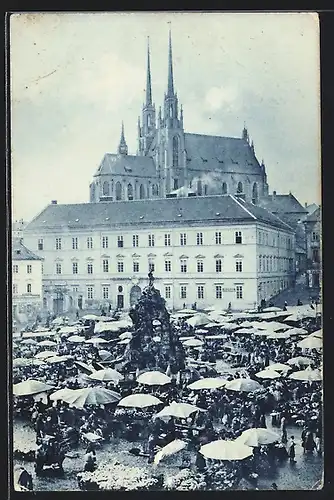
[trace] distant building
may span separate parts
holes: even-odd
[[[22,219],[18,220],[17,220],[12,223],[12,237],[15,238],[22,238],[23,236],[23,231],[25,227],[27,224],[27,222]]]
[[[314,211],[313,211],[305,218],[304,223],[306,234],[307,258],[307,286],[310,288],[320,288],[321,280],[321,208],[319,207]]]
[[[13,238],[12,243],[12,307],[13,319],[24,322],[31,318],[35,319],[37,314],[42,310],[42,275],[43,257],[36,255],[25,246],[20,238]]]
[[[252,308],[259,304],[262,298],[269,299],[293,284],[295,276],[294,262],[295,246],[294,232],[288,225],[266,210],[229,195],[173,198],[118,202],[117,207],[112,203],[95,203],[60,205],[53,202],[31,221],[25,229],[25,243],[44,260],[43,287],[44,307],[57,313],[71,310],[93,308],[110,304],[114,307],[129,309],[135,302],[148,281],[147,275],[150,269],[154,272],[155,284],[171,309],[180,309],[185,303],[188,307],[196,302],[198,309],[213,305],[227,309],[229,302],[235,310]]]

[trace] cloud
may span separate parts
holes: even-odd
[[[233,104],[237,102],[238,93],[235,87],[225,87],[214,87],[210,88],[205,97],[205,102],[209,107],[210,110],[215,111],[220,109],[224,106],[228,105],[229,106],[233,106]]]

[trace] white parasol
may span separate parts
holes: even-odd
[[[203,445],[199,450],[201,454],[207,458],[221,460],[225,460],[229,461],[236,460],[242,460],[254,454],[251,448],[236,440],[234,441],[217,440],[207,444]]]

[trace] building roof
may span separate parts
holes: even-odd
[[[240,138],[214,136],[198,134],[185,133],[185,145],[187,160],[187,166],[189,170],[207,171],[224,173],[225,172],[256,174],[261,175],[262,170],[248,142]]]
[[[44,259],[35,254],[26,247],[23,244],[19,238],[13,238],[12,243],[12,259],[13,261],[22,260],[44,260]]]
[[[123,155],[108,153],[106,153],[103,158],[95,176],[111,174],[124,176],[149,177],[156,177],[157,175],[153,158],[146,156]]]
[[[307,216],[305,220],[307,222],[320,222],[321,220],[321,209],[319,206],[318,208]]]
[[[309,205],[305,205],[305,208],[309,214],[310,214],[316,211],[319,207],[320,206],[315,203],[313,203]]]
[[[274,194],[264,197],[260,198],[259,205],[273,213],[283,213],[290,214],[294,213],[303,214],[307,214],[307,210],[302,206],[292,193],[287,194],[289,195],[284,195]]]
[[[289,231],[293,230],[277,217],[266,210],[251,204],[240,201],[230,195],[216,195],[218,196],[165,198],[158,199],[127,201],[120,201],[112,203],[106,202],[62,205],[54,204],[49,205],[27,225],[26,231],[45,231],[45,229],[59,229],[68,228],[72,229],[90,227],[118,227],[145,224],[158,226],[162,224],[166,225],[170,223],[184,226],[190,223],[219,223],[234,224],[258,221]]]

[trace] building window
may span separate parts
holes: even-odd
[[[242,235],[241,231],[236,231],[235,234],[235,243],[238,244],[242,244]]]
[[[203,245],[203,233],[201,232],[199,233],[197,233],[196,241],[197,245]]]
[[[200,299],[204,299],[204,287],[203,285],[199,285],[197,288],[197,298]]]
[[[173,166],[178,166],[179,162],[179,138],[176,134],[173,138]],[[177,189],[176,187],[175,189]]]
[[[38,239],[38,250],[43,250],[44,246],[44,242],[43,239]]]
[[[148,237],[148,246],[150,247],[154,247],[154,234],[149,234]]]
[[[242,299],[243,297],[243,286],[241,285],[237,285],[236,288],[236,298],[238,299]]]
[[[216,245],[218,245],[222,244],[222,236],[221,232],[216,232],[215,235],[215,241]]]
[[[72,273],[74,274],[78,274],[78,264],[77,262],[73,262],[72,265]]]
[[[29,265],[28,263],[27,268],[27,274],[31,274],[32,272],[32,265]]]
[[[139,193],[139,197],[140,199],[144,199],[145,197],[145,189],[143,184],[140,185]]]
[[[62,274],[62,267],[61,263],[56,263],[56,274]]]
[[[103,286],[102,289],[102,295],[103,299],[109,299],[109,287],[107,286]]]
[[[257,183],[255,183],[253,184],[252,193],[252,202],[253,204],[257,204],[258,202],[258,190]]]
[[[118,271],[119,273],[123,273],[124,271],[124,265],[123,261],[118,261],[117,266]]]
[[[197,272],[203,272],[204,269],[204,265],[202,260],[198,260],[197,263]]]
[[[110,192],[109,194],[109,182],[107,181],[106,180],[103,184],[103,190],[102,188],[103,196],[109,196]]]
[[[170,299],[171,297],[171,286],[165,286],[165,297],[166,299]]]
[[[177,190],[179,187],[179,183],[177,178],[174,178],[174,190]]]
[[[108,248],[108,236],[103,236],[102,239],[102,248]]]
[[[159,189],[158,184],[153,184],[152,187],[152,196],[159,196]]]
[[[124,244],[123,240],[123,236],[121,235],[122,236],[118,236],[118,239],[117,244],[118,248],[123,248]]]
[[[140,262],[137,261],[133,262],[133,272],[139,272],[139,263]]]
[[[171,262],[170,260],[166,260],[165,263],[165,271],[167,272],[171,272]]]
[[[102,262],[103,270],[104,273],[108,273],[109,271],[109,261],[108,259],[104,259]]]
[[[92,263],[88,263],[87,266],[87,273],[89,274],[93,274],[93,265]]]
[[[118,201],[122,200],[122,186],[120,182],[118,181],[115,186],[115,195],[116,201]]]
[[[164,237],[164,242],[165,246],[171,246],[171,235],[169,234],[165,234]]]
[[[93,247],[93,241],[92,237],[88,237],[87,240],[87,249],[92,249]]]
[[[19,271],[18,265],[13,265],[13,273],[17,274]]]
[[[218,273],[222,272],[222,261],[221,259],[217,259],[216,262],[216,272]]]
[[[206,183],[204,186],[204,195],[207,195],[208,193],[208,186]]]
[[[127,197],[129,201],[133,200],[133,187],[131,183],[129,183],[127,187]]]
[[[56,238],[55,241],[55,249],[57,250],[61,250],[62,246],[61,238]]]
[[[180,287],[180,298],[182,299],[186,299],[187,297],[187,287],[183,285],[183,286]]]
[[[272,256],[270,256],[269,269],[272,273],[273,269]]]
[[[227,184],[228,183],[224,182],[222,184],[222,194],[227,194]]]
[[[262,272],[262,257],[260,254],[259,259],[259,272]]]
[[[222,287],[221,285],[217,285],[215,286],[216,294],[216,299],[222,299]]]
[[[186,246],[186,233],[181,233],[180,236],[180,245],[182,246]]]
[[[32,291],[32,286],[29,282],[27,285],[27,293],[31,293]]]
[[[319,234],[316,232],[312,232],[312,241],[314,242],[318,242],[319,240]]]
[[[72,249],[73,249],[77,250],[78,248],[78,239],[77,237],[73,237],[72,240]]]
[[[235,265],[236,272],[242,272],[242,261],[237,261],[236,260]]]
[[[17,284],[13,284],[13,294],[17,294],[18,292],[18,285]]]
[[[202,182],[203,181],[199,180],[197,182],[197,193],[200,197],[202,194]]]
[[[238,182],[237,189],[237,194],[239,194],[243,193],[243,186],[242,182]]]
[[[44,274],[44,266],[45,265],[41,264],[41,274]]]
[[[139,243],[139,236],[137,235],[133,235],[133,247],[138,247]]]
[[[180,263],[180,269],[181,273],[186,273],[187,271],[187,261],[185,260],[181,260]]]
[[[149,273],[150,272],[154,272],[155,270],[155,263],[151,261],[149,261],[148,266]]]
[[[315,248],[316,249],[312,249],[312,256],[313,262],[318,263],[320,262],[319,251],[319,249]]]
[[[92,300],[93,298],[93,288],[92,286],[88,286],[87,289],[87,298],[88,300]]]

